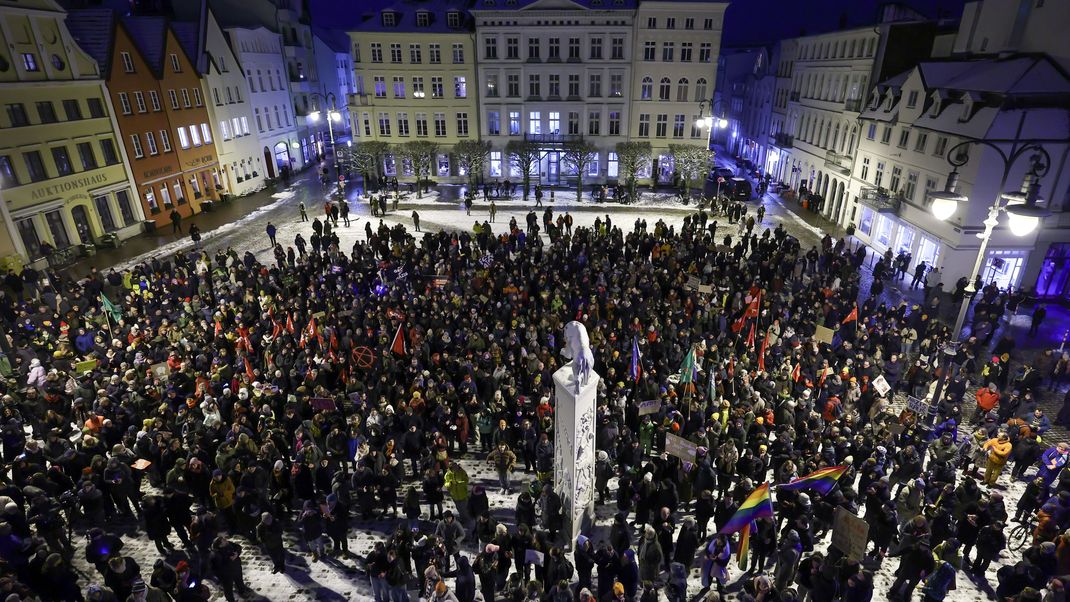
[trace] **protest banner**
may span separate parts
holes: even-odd
[[[150,366],[153,375],[158,379],[162,381],[168,381],[170,373],[170,368],[166,362],[160,362]]]
[[[639,403],[638,408],[638,415],[641,416],[657,413],[661,407],[661,399],[653,399],[651,400],[646,400]]]
[[[834,519],[832,542],[832,546],[845,554],[849,561],[860,562],[864,556],[868,540],[868,533],[869,527],[868,523],[843,507],[837,507]]]
[[[907,401],[907,408],[916,414],[923,415],[927,413],[929,409],[929,404],[922,399],[912,396],[908,396]]]
[[[879,375],[873,380],[872,384],[874,388],[881,397],[886,396],[891,390],[891,385],[887,381],[883,375]]]
[[[668,433],[665,436],[665,452],[688,462],[695,462],[697,453],[697,445],[681,437]]]
[[[85,361],[79,362],[75,364],[75,373],[79,375],[83,374],[92,370],[96,368],[99,363],[99,361],[95,359],[91,359]]]

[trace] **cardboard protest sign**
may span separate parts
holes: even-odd
[[[665,436],[665,452],[688,462],[695,462],[697,454],[697,445],[681,437],[668,433]]]
[[[701,283],[700,279],[696,276],[691,275],[693,276],[689,276],[686,285],[686,287],[691,290],[696,290],[700,287]]]
[[[638,410],[638,415],[641,416],[657,413],[661,407],[661,399],[653,399],[651,400],[646,400],[639,403]]]
[[[138,459],[132,464],[132,468],[139,470],[145,470],[149,468],[152,464],[152,462],[148,460],[144,459]]]
[[[930,405],[922,399],[912,396],[908,396],[907,401],[907,409],[908,409],[917,414],[922,415],[927,414]]]
[[[170,373],[170,368],[166,362],[161,362],[156,364],[151,365],[150,368],[154,377],[162,381],[168,381]]]
[[[697,289],[700,294],[712,294],[713,290],[712,285],[699,285]]]
[[[861,561],[864,555],[868,541],[868,534],[869,526],[867,522],[842,507],[837,507],[834,519],[832,542],[832,546],[845,554],[848,560],[857,562]]]
[[[883,375],[879,375],[873,380],[872,384],[874,388],[881,397],[886,396],[891,390],[891,385],[887,381]]]
[[[813,337],[815,341],[826,343],[831,345],[833,341],[834,331],[831,329],[817,324],[815,332]]]
[[[334,400],[330,398],[318,397],[309,399],[310,406],[317,411],[332,411],[336,409],[336,404]]]

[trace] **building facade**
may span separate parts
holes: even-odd
[[[204,1],[203,9],[197,22],[175,23],[176,30],[191,30],[187,35],[194,36],[196,65],[201,77],[202,93],[205,98],[218,155],[223,189],[235,195],[244,195],[263,188],[267,172],[264,167],[264,156],[255,125],[249,83],[225,33]]]
[[[1070,166],[1068,138],[1070,79],[1060,57],[1066,46],[1050,22],[1068,25],[1066,13],[1030,3],[1019,14],[1017,1],[995,0],[969,4],[951,44],[937,44],[937,56],[875,85],[860,120],[861,134],[850,191],[858,197],[859,209],[855,236],[878,252],[911,253],[913,266],[920,261],[942,268],[942,280],[949,290],[972,269],[988,208],[1006,191],[1019,190],[1030,165],[1030,153],[1018,159],[1010,168],[1006,182],[1001,182],[1005,166],[1000,153],[1008,155],[1031,141],[1042,144],[1050,159],[1046,175],[1040,179],[1042,202],[1054,215],[1041,221],[1039,229],[1024,237],[1014,236],[1007,227],[1007,215],[1001,215],[982,264],[980,277],[1002,288],[1019,287],[1034,291],[1039,300],[1070,300],[1070,183],[1065,176]],[[959,173],[958,192],[970,197],[946,222],[933,217],[931,192],[943,189],[953,167],[948,159],[953,149]],[[957,145],[982,140],[991,142],[1001,150],[978,144]]]
[[[0,267],[19,269],[24,265],[43,266],[50,247],[57,251],[52,260],[61,264],[75,245],[99,243],[106,234],[125,239],[142,231],[143,214],[131,187],[112,113],[108,105],[100,65],[74,41],[65,22],[66,14],[54,0],[34,0],[27,2],[0,1],[0,89],[5,110],[0,125]]]
[[[301,141],[297,130],[295,113],[286,78],[286,65],[282,52],[282,37],[263,26],[253,28],[233,27],[227,29],[230,44],[245,75],[249,91],[249,102],[252,107],[253,119],[249,127],[254,128],[260,145],[264,168],[263,177],[276,178],[284,171],[299,171],[305,164]],[[260,170],[254,170],[254,178],[261,175]]]
[[[397,151],[398,146],[410,140],[430,140],[440,145],[431,177],[437,180],[464,179],[449,151],[458,141],[479,138],[480,131],[474,38],[471,18],[463,9],[464,2],[441,0],[437,2],[414,2],[403,0],[371,16],[349,32],[352,43],[355,93],[349,97],[353,141],[380,140],[393,146],[383,161],[382,175],[389,177],[411,177],[414,169]]]
[[[339,118],[331,123],[336,142],[348,140],[351,127],[348,99],[355,91],[353,67],[349,49],[350,44],[349,37],[344,32],[319,28],[314,28],[314,43],[320,81],[320,93],[330,101],[326,107],[316,106],[339,113]]]

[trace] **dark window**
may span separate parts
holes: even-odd
[[[20,185],[12,163],[10,157],[6,155],[2,155],[0,158],[0,185],[4,188],[9,188]]]
[[[67,120],[71,121],[83,119],[83,116],[79,103],[76,99],[68,99],[63,101],[64,110],[67,116]]]
[[[57,119],[53,103],[50,101],[40,101],[35,104],[40,118],[40,123],[53,123],[57,121]]]
[[[17,227],[26,250],[29,257],[35,259],[41,256],[41,249],[40,240],[33,222],[33,218],[26,218],[17,222]]]
[[[101,139],[100,143],[104,159],[105,165],[111,165],[119,163],[119,158],[116,152],[113,140],[109,138]]]
[[[66,147],[54,147],[51,150],[55,165],[60,176],[70,175],[73,171],[73,168],[71,164],[69,154]]]
[[[97,167],[97,162],[93,152],[92,145],[88,142],[82,142],[77,144],[77,147],[84,170],[89,170]]]
[[[47,174],[39,151],[32,151],[23,153],[24,161],[26,165],[31,181],[35,182],[43,180],[47,178]]]
[[[114,231],[116,228],[112,214],[110,205],[106,196],[98,196],[93,199],[104,230],[108,232]]]
[[[121,190],[116,193],[116,198],[123,221],[127,225],[131,224],[135,221],[129,194],[127,190]]]
[[[25,126],[29,124],[24,105],[21,103],[13,103],[6,106],[8,117],[12,127],[18,127]]]

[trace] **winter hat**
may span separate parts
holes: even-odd
[[[440,595],[442,595],[446,593],[448,589],[444,581],[439,580],[435,586],[435,592]]]
[[[625,591],[623,584],[618,581],[613,583],[613,592],[614,596],[619,596],[624,595]]]
[[[279,471],[284,470],[284,464],[282,460],[276,460],[274,464],[273,469]]]

